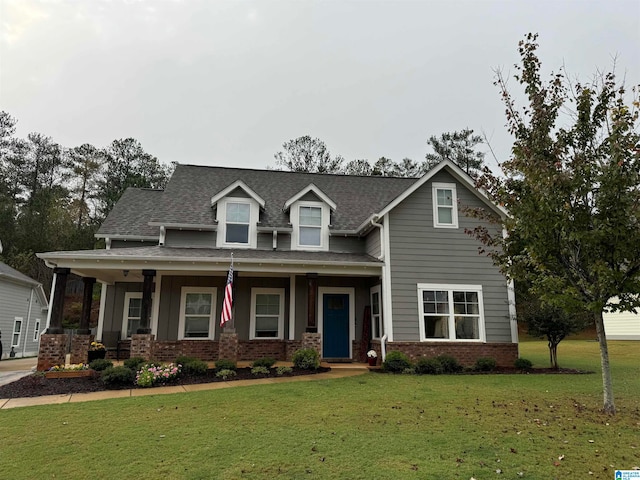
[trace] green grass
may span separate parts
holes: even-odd
[[[640,355],[638,342],[611,342],[610,347],[618,416],[610,417],[599,413],[602,401],[598,348],[594,341],[564,341],[558,349],[561,366],[597,371],[589,375],[545,375],[397,376],[373,373],[337,380],[264,385],[204,392],[0,410],[0,472],[12,479],[34,478],[97,479],[127,478],[224,479],[303,478],[358,479],[487,479],[492,478],[565,479],[590,478],[613,479],[615,468],[630,469],[640,464]],[[541,367],[549,364],[545,342],[526,342],[521,345],[522,355]]]

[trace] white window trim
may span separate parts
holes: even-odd
[[[181,289],[180,311],[179,315],[178,340],[192,340],[196,341],[203,340],[213,340],[215,337],[215,322],[217,307],[217,287],[190,287],[186,286]],[[212,296],[212,301],[211,312],[209,322],[209,335],[206,337],[184,337],[185,319],[186,295],[190,293],[210,293]]]
[[[317,306],[318,312],[317,317],[318,333],[320,333],[321,339],[321,356],[324,349],[323,341],[324,337],[323,332],[324,319],[323,315],[324,311],[324,300],[323,296],[326,294],[349,294],[349,358],[353,358],[353,342],[355,338],[355,289],[351,287],[318,287],[317,301],[318,305]]]
[[[297,201],[291,206],[290,213],[290,220],[293,228],[292,235],[292,250],[313,251],[329,251],[329,235],[330,213],[330,209],[328,205],[322,202],[308,201]],[[300,245],[300,237],[299,230],[300,226],[299,217],[299,210],[301,206],[308,207],[321,208],[320,242],[320,246],[304,245]]]
[[[216,243],[218,247],[237,248],[257,248],[257,225],[259,217],[259,206],[255,199],[243,197],[226,197],[221,199],[217,203],[217,221],[218,223]],[[248,238],[248,243],[242,243],[226,242],[226,212],[228,203],[233,203],[248,204],[250,207],[250,212]]]
[[[435,228],[458,228],[458,209],[457,200],[456,183],[442,183],[434,182],[432,185],[432,193],[433,215],[433,223]],[[448,224],[439,222],[438,214],[437,191],[443,189],[452,190],[452,223]]]
[[[284,310],[285,288],[251,288],[251,295],[250,325],[249,340],[282,340],[284,337]],[[279,305],[278,328],[278,335],[275,337],[258,337],[255,335],[256,319],[256,298],[258,294],[278,294],[280,297]]]
[[[140,292],[125,292],[123,311],[123,316],[120,335],[121,339],[131,339],[131,336],[126,336],[128,325],[128,318],[129,304],[131,299],[142,299],[144,293]]]
[[[460,342],[483,343],[486,341],[485,321],[484,316],[483,291],[481,285],[435,284],[417,283],[418,314],[419,322],[420,341],[437,342]],[[443,290],[449,292],[449,306],[448,331],[451,338],[427,338],[424,326],[424,317],[422,293],[426,290]],[[455,339],[455,324],[453,308],[453,297],[451,292],[454,291],[477,292],[478,296],[479,317],[478,321],[479,339]]]
[[[33,340],[35,342],[39,340],[40,327],[41,323],[41,319],[35,319],[34,329],[34,333]]]
[[[23,317],[15,317],[13,326],[11,342],[11,347],[19,347],[24,329],[24,324]],[[20,331],[16,333],[16,327],[18,322],[20,322]],[[18,341],[14,343],[14,338],[17,333],[18,337]]]
[[[374,313],[373,312],[373,308],[374,302],[373,297],[376,292],[378,295],[378,312],[377,316],[379,317],[378,323],[380,332],[384,336],[384,331],[382,310],[382,306],[381,285],[378,284],[370,289],[371,317],[371,339],[380,339],[382,336],[374,336],[375,329],[374,326],[376,322]]]

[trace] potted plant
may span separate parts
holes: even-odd
[[[371,366],[376,366],[377,362],[377,352],[374,350],[369,350],[367,353],[368,361],[368,365]]]
[[[88,355],[88,363],[96,359],[104,359],[106,355],[106,348],[104,344],[100,342],[95,341],[90,344]]]

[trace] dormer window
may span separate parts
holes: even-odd
[[[329,230],[331,211],[336,209],[336,203],[312,183],[285,202],[284,210],[289,211],[292,228],[291,245],[291,250],[312,250],[329,251]]]
[[[299,208],[299,245],[301,246],[320,247],[322,243],[322,207],[310,206],[305,206],[301,205]]]
[[[264,208],[266,202],[243,182],[238,180],[215,195],[211,200],[211,205],[217,208],[217,234],[216,243],[217,247],[242,248],[256,248],[257,242],[257,224],[259,220],[260,208]]]
[[[249,237],[250,215],[251,207],[249,203],[239,202],[231,202],[231,201],[226,204],[226,224],[225,243],[235,243],[247,245],[249,244]]]

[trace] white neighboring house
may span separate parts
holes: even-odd
[[[627,312],[623,312],[609,313],[605,312],[603,316],[606,336],[608,340],[640,340],[640,309],[639,313]],[[613,299],[612,301],[617,303],[617,299]]]
[[[48,309],[48,302],[41,284],[0,261],[0,306],[1,358],[10,358],[12,347],[16,357],[37,356],[39,348],[40,333],[45,327]]]

